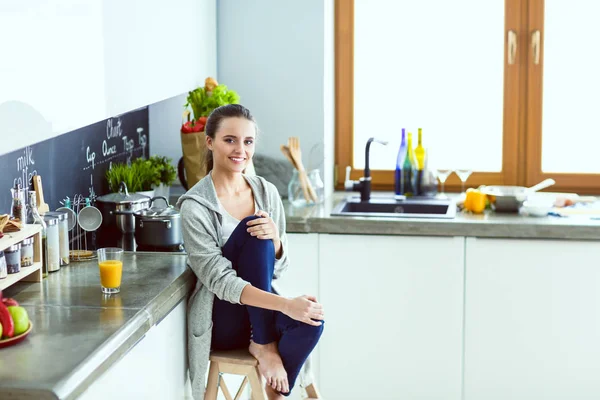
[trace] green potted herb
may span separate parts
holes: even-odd
[[[114,163],[106,173],[106,177],[110,191],[114,193],[118,192],[120,183],[124,181],[130,193],[137,193],[146,195],[152,197],[154,196],[154,186],[160,185],[160,173],[151,161],[143,159],[137,159],[129,165],[125,163]]]
[[[148,160],[158,174],[153,187],[155,196],[163,196],[168,199],[170,194],[170,187],[175,180],[177,173],[176,168],[172,164],[172,159],[164,156],[153,155]]]

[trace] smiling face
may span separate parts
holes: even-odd
[[[255,123],[245,118],[235,117],[223,118],[219,125],[214,138],[207,136],[207,147],[212,150],[213,156],[214,169],[231,172],[237,172],[241,173],[246,167],[253,156],[256,131]]]

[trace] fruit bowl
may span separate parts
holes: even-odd
[[[11,338],[8,338],[0,340],[0,348],[8,347],[21,342],[21,341],[25,339],[32,329],[33,326],[31,322],[29,322],[29,325],[26,331],[19,335]]]

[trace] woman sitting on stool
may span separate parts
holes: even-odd
[[[269,399],[282,399],[290,393],[299,375],[299,383],[305,387],[312,384],[312,377],[306,361],[322,334],[324,314],[322,307],[314,296],[303,296],[291,299],[280,296],[272,289],[272,280],[279,278],[288,265],[284,210],[277,188],[263,178],[242,174],[254,154],[257,127],[249,111],[241,105],[231,104],[214,109],[206,123],[207,175],[178,200],[182,216],[184,243],[188,256],[188,264],[198,278],[197,286],[190,300],[188,311],[188,355],[193,396],[197,400],[203,397],[210,349],[221,350],[247,348],[259,363],[259,370],[266,380],[266,391]]]

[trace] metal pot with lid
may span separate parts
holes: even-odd
[[[101,211],[104,223],[103,228],[117,228],[123,233],[131,233],[135,231],[135,225],[134,212],[149,208],[151,204],[151,197],[135,193],[129,194],[125,183],[121,182],[118,192],[100,196],[96,200],[97,208]]]
[[[151,199],[151,207],[134,213],[135,221],[135,238],[137,244],[146,246],[165,247],[173,247],[183,244],[183,240],[181,220],[181,214],[173,206],[169,205],[168,200],[162,196],[158,196]],[[162,199],[166,203],[166,207],[157,207],[153,205],[156,199]]]

